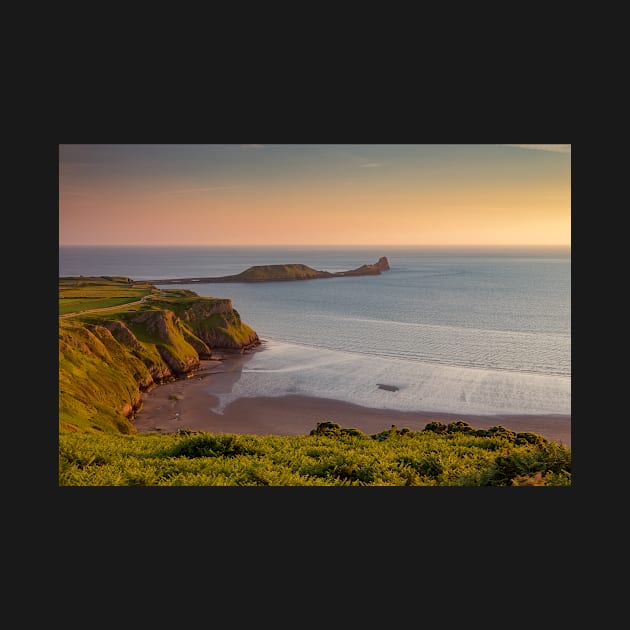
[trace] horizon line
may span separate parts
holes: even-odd
[[[270,244],[248,243],[217,244],[211,243],[122,243],[58,243],[59,247],[225,247],[263,247],[275,248],[286,247],[319,248],[340,248],[413,247],[442,248],[446,247],[473,248],[512,248],[516,247],[533,248],[570,248],[572,243],[539,244],[535,243],[507,244],[476,244],[448,243],[431,244],[421,243],[386,243],[334,244],[316,243],[312,244],[296,243],[280,243]]]

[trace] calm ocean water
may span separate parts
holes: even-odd
[[[387,255],[392,269],[379,276],[351,277],[285,283],[180,285],[201,295],[230,298],[241,316],[265,341],[265,350],[254,354],[232,391],[222,396],[218,411],[240,396],[280,396],[288,393],[334,398],[372,407],[477,414],[571,414],[571,261],[569,249],[478,250],[429,248],[318,248],[138,247],[59,247],[59,275],[119,275],[146,280],[235,274],[255,264],[303,263],[320,270],[337,271],[351,269]],[[396,386],[397,392],[379,388],[378,384]]]

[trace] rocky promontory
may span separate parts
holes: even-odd
[[[355,276],[380,275],[384,271],[388,271],[390,267],[387,257],[383,256],[376,263],[370,264],[365,264],[358,268],[346,271],[334,272],[320,271],[303,264],[296,263],[253,266],[238,274],[218,277],[178,278],[172,279],[150,280],[154,284],[178,284],[211,283],[275,282],[280,281],[293,281],[340,277]]]
[[[152,292],[151,299],[129,307],[88,313],[59,321],[59,413],[60,431],[95,430],[134,433],[132,420],[142,403],[141,394],[161,383],[193,375],[201,367],[201,360],[213,359],[227,352],[244,353],[260,345],[258,334],[241,320],[230,299],[200,297],[192,291],[171,289]],[[121,281],[121,292],[125,290]]]

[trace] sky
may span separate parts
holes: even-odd
[[[571,144],[175,144],[60,144],[59,149],[59,245],[347,245],[504,246],[571,245]]]

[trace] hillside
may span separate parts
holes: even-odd
[[[190,374],[199,368],[201,359],[210,359],[214,350],[243,352],[260,344],[257,333],[243,322],[229,299],[205,298],[186,290],[158,290],[148,283],[135,284],[127,278],[60,278],[59,364],[59,432],[94,431],[135,433],[132,418],[141,406],[141,393],[161,383]]]

